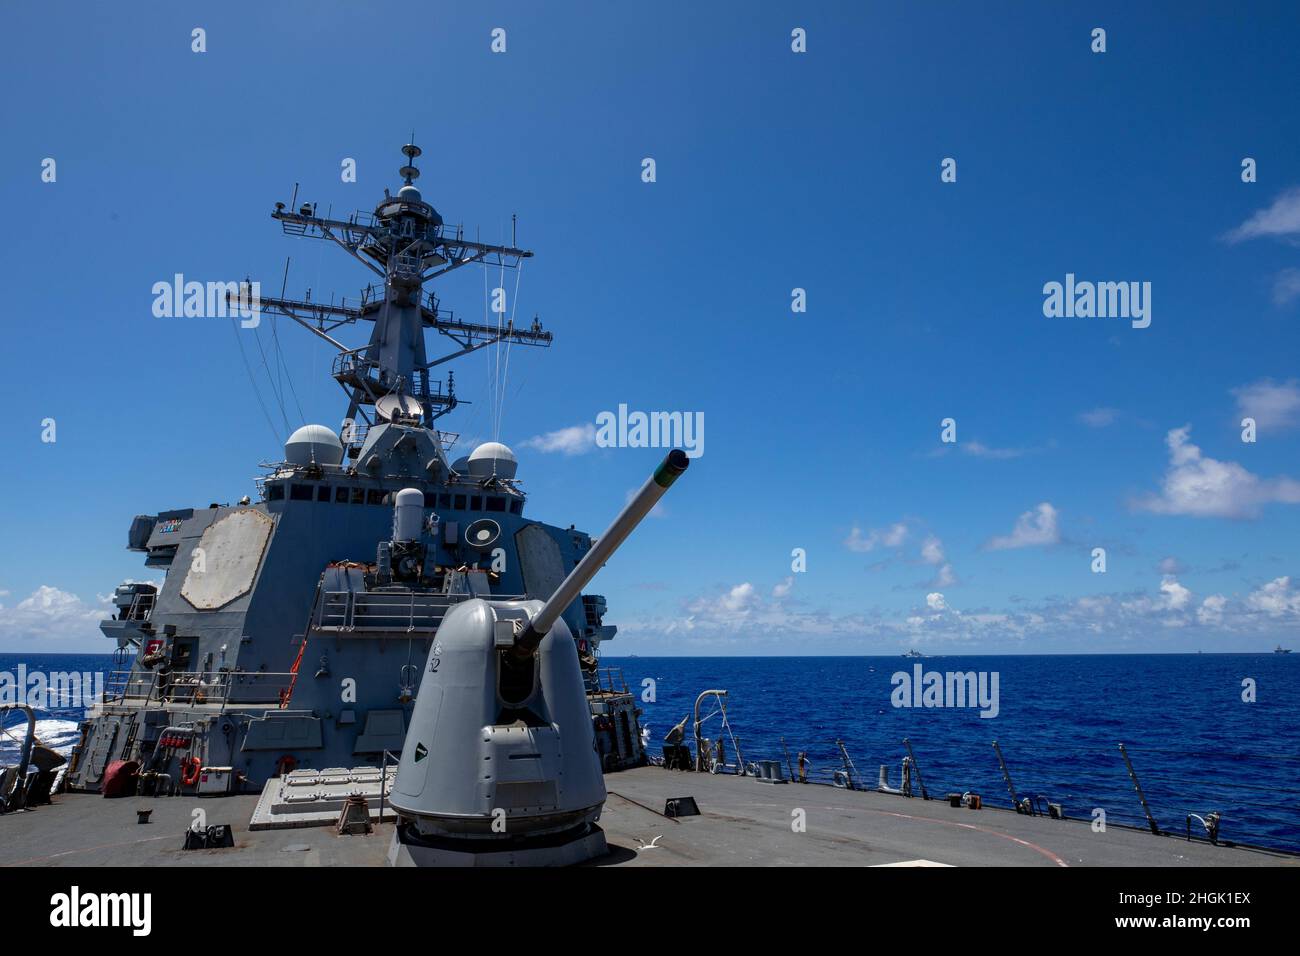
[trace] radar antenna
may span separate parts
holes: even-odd
[[[387,192],[373,212],[356,212],[344,219],[318,215],[316,204],[303,203],[295,210],[278,201],[272,214],[287,235],[331,241],[383,280],[366,286],[355,300],[313,301],[309,292],[304,298],[261,297],[260,306],[290,318],[336,348],[331,373],[350,398],[341,437],[356,442],[359,433],[345,423],[395,421],[432,427],[435,420],[459,405],[450,373],[446,385],[429,377],[430,370],[492,344],[503,343],[549,347],[553,337],[535,318],[530,328],[515,328],[513,322],[500,326],[463,321],[441,306],[438,297],[424,284],[473,263],[513,270],[533,252],[513,246],[487,244],[466,239],[463,226],[450,226],[414,185],[421,172],[414,164],[423,151],[412,141],[400,148],[407,162],[398,171],[404,182],[395,197]],[[334,337],[335,330],[362,319],[375,323],[368,344],[351,349]],[[450,352],[430,359],[426,351],[425,333],[434,330],[457,346]]]

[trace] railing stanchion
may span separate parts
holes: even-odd
[[[1149,827],[1152,833],[1156,835],[1160,833],[1158,826],[1151,812],[1143,791],[1134,770],[1126,750],[1124,743],[1120,742],[1118,748],[1121,754],[1143,809]]]
[[[914,770],[916,774],[918,786],[923,800],[929,800],[928,794],[924,785],[920,769],[913,752],[910,738],[904,738],[903,742],[907,749]]]
[[[998,760],[1012,799],[1013,804],[1013,808],[1019,810],[1019,801],[1007,766],[1000,749],[998,741],[994,740],[992,745],[997,755]]]

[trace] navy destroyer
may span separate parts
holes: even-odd
[[[309,423],[290,434],[281,459],[265,464],[254,495],[233,504],[175,507],[132,520],[127,546],[165,576],[162,586],[130,582],[115,589],[115,615],[100,626],[117,650],[106,694],[88,714],[66,772],[67,790],[166,793],[199,786],[211,792],[245,792],[301,767],[383,767],[386,755],[400,753],[425,662],[444,614],[468,598],[547,598],[593,546],[588,533],[532,518],[511,449],[490,441],[453,460],[449,453],[457,437],[438,426],[459,404],[451,371],[440,381],[432,373],[488,346],[550,347],[553,335],[536,320],[521,328],[501,314],[497,325],[464,321],[442,306],[429,284],[466,265],[515,270],[532,251],[469,240],[463,227],[448,224],[417,188],[419,147],[407,144],[400,188],[369,211],[331,219],[309,203],[276,203],[272,216],[288,235],[332,242],[377,277],[354,302],[260,297],[260,310],[292,320],[335,349],[331,370],[348,403],[339,429]],[[623,686],[602,686],[597,667],[599,648],[615,634],[600,595],[580,594],[562,609],[582,664],[603,770],[633,766],[644,760],[636,702]],[[336,338],[340,327],[371,324],[368,342],[350,348]],[[429,342],[447,343],[436,355]]]
[[[331,241],[380,278],[355,303],[260,297],[260,306],[295,322],[336,349],[331,372],[348,399],[341,427],[303,425],[256,482],[256,498],[135,517],[127,545],[165,575],[162,586],[126,582],[114,592],[115,614],[101,625],[119,665],[102,697],[89,709],[68,761],[36,739],[31,708],[18,766],[0,772],[0,865],[631,865],[1116,866],[1294,865],[1294,854],[1224,841],[1218,812],[1158,826],[1120,745],[1151,833],[1123,825],[1097,828],[1089,816],[1016,791],[1003,763],[1012,808],[997,810],[972,791],[932,798],[908,740],[896,788],[883,764],[874,788],[837,740],[844,765],[824,784],[808,777],[805,752],[779,760],[743,754],[726,715],[727,690],[707,688],[653,756],[646,753],[636,696],[599,661],[600,646],[614,636],[603,596],[582,592],[688,463],[673,450],[600,537],[532,519],[511,450],[494,440],[452,459],[453,436],[437,423],[458,405],[451,374],[438,383],[430,371],[490,345],[549,346],[552,334],[541,327],[465,322],[444,309],[425,284],[467,264],[516,269],[530,251],[475,242],[445,222],[416,186],[418,146],[406,145],[401,187],[369,212],[334,219],[309,204],[277,204],[273,215],[288,235]],[[373,323],[367,344],[350,349],[335,337],[341,326]],[[451,349],[431,358],[426,340],[445,341]],[[723,718],[715,740],[703,735],[713,715]]]

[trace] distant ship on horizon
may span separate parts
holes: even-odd
[[[1289,648],[1284,648],[1279,644],[1273,651],[1274,654],[1289,654],[1293,651]]]

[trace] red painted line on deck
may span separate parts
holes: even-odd
[[[974,830],[999,837],[1024,846],[1039,853],[1061,867],[1068,867],[1068,863],[1051,851],[1036,844],[997,830],[973,824],[942,820],[935,818],[925,817],[867,808],[828,807],[825,809],[840,810],[847,812],[861,812],[874,813],[921,822],[932,823]]]

